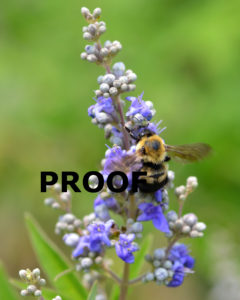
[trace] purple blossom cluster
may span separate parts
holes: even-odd
[[[186,274],[190,273],[194,266],[195,261],[189,254],[189,252],[187,248],[184,244],[177,244],[179,245],[174,245],[170,251],[168,258],[172,263],[172,269],[174,272],[172,279],[167,286],[172,287],[176,287],[182,284],[185,276],[186,276]]]

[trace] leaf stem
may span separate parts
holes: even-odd
[[[111,277],[113,279],[119,284],[123,283],[122,282],[121,278],[115,273],[110,269],[106,266],[104,265],[102,265],[103,268]]]
[[[147,275],[145,274],[142,275],[136,278],[129,281],[128,284],[131,285],[138,283],[143,279],[141,278],[143,278]]]

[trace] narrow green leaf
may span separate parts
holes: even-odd
[[[87,300],[95,300],[96,299],[97,291],[97,282],[95,282],[92,287],[88,296]]]
[[[118,300],[120,295],[120,287],[118,285],[114,285],[112,289],[110,299],[113,300]]]
[[[0,264],[0,299],[7,300],[19,300],[19,298],[16,293],[14,289],[13,290],[8,280],[6,272],[5,272],[3,267],[1,263]]]
[[[140,272],[144,264],[145,260],[144,258],[147,253],[149,252],[153,242],[153,234],[152,236],[151,234],[146,237],[141,245],[140,250],[136,252],[134,265],[133,263],[131,266],[130,271],[130,279],[133,279],[141,275]]]
[[[72,272],[68,273],[57,280],[54,280],[57,275],[67,270],[72,268],[72,266],[65,256],[61,252],[54,243],[50,240],[37,223],[28,213],[25,218],[26,224],[32,244],[38,259],[42,268],[47,275],[50,282],[63,296],[66,295],[69,299],[74,300],[85,300],[87,297],[87,291],[82,285],[79,278],[76,273]]]
[[[42,294],[45,300],[51,300],[57,296],[55,295],[59,295],[59,293],[58,293],[52,289],[46,288],[47,287],[42,287],[41,290],[42,290]],[[23,282],[19,280],[15,279],[11,279],[10,282],[15,288],[20,289],[25,289],[27,285]],[[68,299],[64,297],[64,300],[68,300]]]

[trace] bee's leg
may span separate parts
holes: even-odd
[[[164,158],[164,162],[167,162],[171,160],[171,157],[167,156]]]
[[[130,137],[135,140],[139,140],[139,138],[135,136],[127,126],[125,126],[125,130],[129,133]]]

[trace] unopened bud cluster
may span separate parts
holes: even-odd
[[[184,201],[190,193],[191,193],[197,188],[198,184],[197,178],[195,176],[191,176],[187,178],[186,186],[182,185],[178,187],[175,189],[175,193],[178,198],[180,201]]]
[[[49,185],[48,190],[52,192],[53,196],[45,199],[44,202],[45,205],[48,206],[52,207],[54,209],[59,209],[67,211],[69,211],[69,210],[71,206],[71,200],[72,196],[70,191],[68,189],[67,192],[61,192],[62,188],[60,184],[58,183],[57,183],[52,186],[50,186]]]
[[[94,265],[96,266],[94,267],[101,265],[103,262],[103,257],[100,256],[93,252],[89,252],[87,257],[82,257],[78,258],[78,263],[76,265],[76,270],[78,271],[83,270],[85,272],[89,272],[91,267]]]
[[[55,229],[55,233],[57,234],[61,234],[67,232],[72,232],[76,231],[81,227],[82,223],[83,222],[74,215],[70,213],[63,214],[65,215],[60,216],[58,221],[56,224]]]
[[[139,222],[134,222],[134,220],[130,218],[127,221],[127,233],[134,233],[137,239],[138,237],[138,239],[142,238],[143,224]]]
[[[93,285],[96,280],[99,280],[100,276],[99,272],[93,271],[91,272],[84,273],[83,278],[83,284],[86,288],[90,289],[92,285]]]
[[[95,43],[92,45],[86,45],[85,50],[85,51],[81,53],[81,59],[86,60],[90,62],[94,62],[98,64],[105,62],[109,62],[122,48],[121,42],[117,41],[110,42],[109,40],[105,42],[103,48],[99,43]],[[95,26],[92,24],[88,26]],[[83,33],[86,34],[88,33]]]
[[[41,288],[43,286],[46,284],[46,280],[40,277],[40,270],[37,268],[32,271],[29,269],[23,269],[19,271],[19,275],[21,279],[27,283],[27,288],[20,291],[21,296],[27,296],[32,295],[36,297],[40,297],[42,295]]]
[[[167,218],[171,232],[171,235],[175,234],[183,236],[192,238],[201,237],[204,235],[203,232],[206,228],[206,224],[202,222],[198,222],[198,220],[197,216],[193,213],[189,213],[179,218],[176,212],[174,211],[169,211],[167,214]]]
[[[174,274],[173,270],[172,269],[173,265],[171,261],[165,259],[166,253],[165,249],[161,248],[154,250],[154,254],[153,256],[149,255],[149,254],[145,256],[146,261],[150,263],[152,266],[153,270],[152,272],[148,272],[143,278],[143,282],[149,282],[154,281],[159,285],[165,284],[166,286],[170,282]]]
[[[94,9],[93,13],[90,13],[89,9],[85,7],[81,8],[81,12],[85,19],[90,25],[83,27],[83,37],[85,40],[95,42],[93,45],[88,45],[85,47],[85,51],[81,53],[81,59],[91,62],[104,65],[108,64],[117,53],[122,49],[122,44],[118,41],[106,41],[102,47],[100,43],[99,39],[102,34],[106,31],[106,23],[103,21],[98,21],[101,15],[101,9],[99,8]]]
[[[82,7],[81,10],[81,12],[86,21],[91,24],[92,23],[94,23],[100,18],[101,14],[101,8],[95,8],[93,11],[93,13],[90,13],[90,10],[88,8],[84,7]]]
[[[98,79],[99,89],[94,91],[97,97],[103,96],[106,98],[117,95],[124,92],[127,92],[135,90],[136,86],[136,85],[132,83],[135,82],[137,78],[137,75],[131,70],[125,70],[125,66],[123,62],[118,62],[113,65],[112,69],[112,73],[101,76],[98,77]]]

